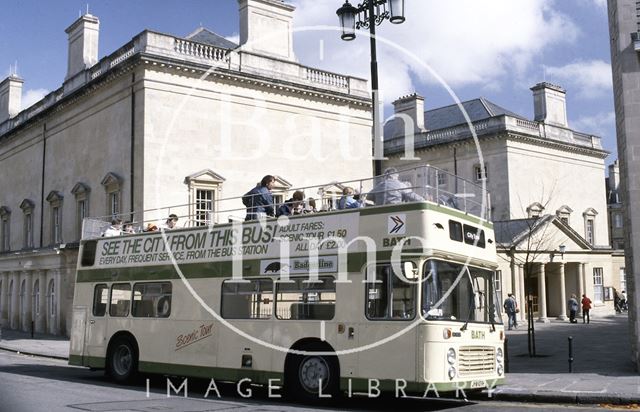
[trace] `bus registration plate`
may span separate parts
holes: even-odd
[[[475,381],[471,381],[470,387],[471,389],[478,388],[483,388],[487,386],[486,381],[484,380],[473,380]]]

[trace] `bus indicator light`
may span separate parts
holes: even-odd
[[[444,339],[448,339],[451,338],[452,334],[452,330],[450,328],[446,328],[444,329],[443,330],[443,337]]]

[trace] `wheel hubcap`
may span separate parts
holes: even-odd
[[[330,378],[329,367],[325,359],[321,357],[307,357],[302,362],[300,366],[299,373],[300,382],[306,391],[314,393],[318,393],[320,385],[320,380],[322,383],[322,388],[325,389]]]
[[[122,345],[115,349],[113,367],[115,371],[118,375],[126,375],[130,372],[132,364],[133,355],[130,348],[126,345]]]

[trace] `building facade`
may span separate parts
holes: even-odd
[[[640,140],[637,133],[640,127],[640,111],[637,103],[640,98],[640,61],[638,57],[640,50],[640,18],[637,12],[640,2],[632,0],[608,0],[608,10],[615,108],[618,155],[620,162],[620,195],[622,204],[627,277],[628,283],[629,314],[632,360],[640,370],[640,312],[637,303],[640,298],[640,288],[638,288],[638,277],[640,273],[640,260],[637,256],[640,250],[640,216],[636,206],[640,203],[640,164],[637,160],[640,152]]]
[[[179,226],[205,224],[214,211],[228,210],[226,218],[245,217],[241,197],[267,174],[277,175],[276,194],[281,201],[288,197],[287,189],[371,176],[370,100],[367,81],[303,66],[294,57],[291,30],[294,7],[278,0],[239,0],[241,44],[235,44],[202,27],[185,38],[146,30],[109,55],[98,60],[99,19],[85,14],[66,29],[69,38],[68,70],[62,86],[31,107],[20,111],[20,91],[24,80],[12,75],[0,84],[0,168],[13,171],[0,175],[1,252],[0,257],[0,325],[28,330],[32,321],[37,332],[69,334],[77,246],[85,216],[101,216],[106,221],[117,215],[138,225],[162,220],[172,212],[180,216]],[[222,198],[239,197],[223,205]],[[313,191],[306,196],[323,196]]]
[[[530,294],[534,302],[533,310],[540,321],[546,321],[549,317],[566,318],[566,304],[571,295],[587,294],[594,302],[594,315],[613,313],[612,288],[621,288],[620,270],[624,271],[623,259],[610,248],[607,197],[604,185],[606,151],[602,148],[599,137],[572,130],[567,123],[565,92],[561,87],[546,82],[533,86],[534,120],[528,119],[482,98],[461,103],[472,125],[467,122],[460,107],[456,105],[424,111],[423,97],[414,94],[394,101],[395,117],[385,125],[385,164],[400,169],[419,164],[428,164],[453,173],[475,184],[485,184],[490,196],[491,219],[495,224],[498,253],[498,285],[504,298],[511,291],[522,304]],[[452,182],[442,181],[426,182],[435,189],[458,193],[461,188],[450,187]]]

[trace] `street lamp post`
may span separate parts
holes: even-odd
[[[372,115],[373,124],[372,133],[375,176],[381,174],[381,160],[384,156],[383,141],[380,128],[379,95],[376,40],[375,33],[375,27],[387,19],[394,24],[399,24],[405,22],[404,11],[404,0],[365,0],[356,7],[350,4],[348,0],[336,12],[339,18],[342,29],[341,40],[350,41],[356,38],[355,29],[369,28],[370,37],[372,104],[373,104]]]

